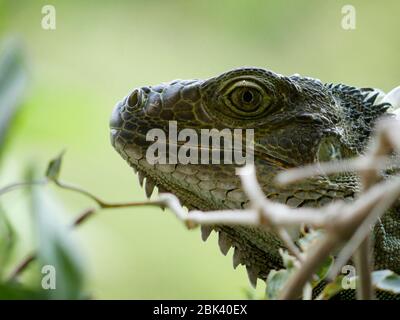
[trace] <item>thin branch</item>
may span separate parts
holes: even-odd
[[[142,206],[150,206],[167,207],[172,209],[170,210],[176,210],[177,202],[176,204],[177,199],[173,195],[163,194],[159,200],[142,202],[136,202],[116,203],[112,204],[107,202],[107,206],[100,209],[123,208]],[[11,281],[16,279],[32,262],[36,260],[37,254],[34,252],[25,257],[10,274],[9,279]],[[71,228],[74,228],[80,225],[84,222],[95,213],[98,211],[94,208],[90,208],[85,210],[80,214],[77,217],[71,224]],[[188,226],[193,226],[189,223],[188,221]],[[72,191],[77,191],[76,189]]]
[[[286,284],[285,284],[279,297],[279,299],[288,300],[298,299],[300,297],[304,287],[307,282],[311,280],[313,275],[315,271],[321,264],[324,261],[328,258],[332,250],[336,247],[337,243],[332,237],[326,237],[311,248],[300,267],[289,279]]]
[[[80,225],[81,224],[94,214],[97,210],[94,208],[91,208],[84,210],[81,214],[77,216],[77,217],[73,222],[71,225],[71,228],[74,228]]]
[[[400,194],[400,182],[399,180],[395,186],[394,185],[393,191],[384,190],[384,197],[380,199],[375,206],[370,212],[366,219],[365,219],[354,233],[348,242],[344,246],[339,253],[336,258],[335,264],[332,267],[327,277],[329,279],[332,281],[338,275],[344,264],[346,264],[354,253],[371,231],[371,226],[373,226],[376,222],[391,206],[396,200]]]
[[[359,275],[357,282],[357,298],[360,300],[370,300],[374,298],[371,275],[372,269],[372,263],[370,255],[371,252],[369,235],[367,238],[363,240],[354,257],[356,269]]]
[[[48,182],[47,178],[42,180],[26,182],[19,182],[11,184],[8,185],[2,188],[0,188],[0,196],[1,196],[9,192],[20,189],[26,187],[44,185],[46,185]]]
[[[9,275],[9,281],[14,281],[23,271],[27,269],[27,268],[32,262],[36,260],[37,256],[36,257],[36,253],[31,253],[22,260]]]
[[[9,277],[9,281],[14,281],[21,273],[27,269],[32,262],[36,260],[37,256],[37,252],[33,252],[25,257],[20,263],[18,263],[14,270],[10,273]],[[96,209],[92,208],[88,208],[90,209],[86,209],[80,214],[77,217],[71,224],[71,228],[74,228],[80,225],[96,212]]]
[[[379,171],[389,167],[399,168],[400,164],[399,160],[390,159],[386,156],[375,157],[373,162],[370,162],[370,156],[360,156],[353,159],[347,159],[338,161],[313,164],[287,170],[278,174],[275,179],[276,183],[283,186],[301,181],[301,180],[318,176],[326,176],[328,175],[346,172],[358,172],[362,173],[368,171],[374,170]]]

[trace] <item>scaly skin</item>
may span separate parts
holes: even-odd
[[[145,158],[146,150],[151,143],[144,138],[150,129],[159,128],[168,133],[168,121],[177,121],[178,129],[191,128],[200,134],[200,129],[250,128],[255,130],[255,163],[258,180],[268,198],[296,207],[305,206],[320,206],[335,200],[352,200],[359,190],[359,179],[352,173],[310,179],[284,188],[275,186],[272,180],[281,170],[319,161],[326,161],[354,156],[363,152],[372,130],[373,122],[387,112],[388,104],[374,105],[376,97],[372,89],[360,89],[343,85],[328,85],[314,79],[297,76],[286,77],[263,69],[251,68],[240,68],[206,80],[174,81],[170,83],[136,89],[115,107],[111,120],[111,138],[113,146],[130,165],[138,171],[141,177],[146,176],[146,193],[150,194],[155,186],[176,195],[184,205],[191,209],[210,210],[247,207],[248,199],[242,191],[239,179],[235,174],[235,165],[221,164],[180,164],[150,165]],[[246,265],[251,280],[266,278],[270,269],[283,267],[278,252],[281,244],[275,235],[257,228],[218,226],[213,227],[219,232],[221,249],[225,254],[230,246],[234,246],[234,266],[240,263]],[[376,268],[389,268],[399,273],[399,255],[400,242],[398,237],[400,228],[395,209],[391,209],[375,227],[375,256]],[[208,229],[203,229],[206,237]]]

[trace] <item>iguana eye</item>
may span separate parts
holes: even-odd
[[[225,102],[228,107],[230,107],[231,111],[240,116],[251,117],[257,116],[264,112],[267,107],[271,104],[271,98],[265,91],[261,86],[254,82],[247,80],[242,80],[237,82],[233,85],[229,87],[225,94]]]

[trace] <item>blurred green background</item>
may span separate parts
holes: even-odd
[[[29,89],[20,115],[12,133],[13,141],[7,146],[5,162],[0,173],[1,185],[20,179],[22,167],[34,160],[43,171],[48,161],[63,148],[67,150],[62,173],[63,179],[84,187],[103,198],[112,201],[141,200],[145,198],[132,171],[109,144],[108,118],[114,104],[134,87],[177,79],[206,78],[238,66],[259,66],[287,75],[294,73],[318,78],[325,82],[339,82],[359,86],[377,87],[387,91],[399,84],[400,59],[399,20],[396,15],[400,10],[400,1],[314,1],[310,0],[260,1],[253,0],[233,1],[226,0],[180,1],[46,1],[0,0],[0,39],[12,35],[20,38],[25,46],[30,74]],[[243,266],[233,271],[230,252],[226,258],[220,254],[215,234],[204,244],[200,239],[199,230],[188,231],[170,213],[155,209],[136,208],[101,212],[73,233],[87,264],[87,288],[94,298],[221,299],[245,298],[249,286]],[[17,192],[4,197],[3,203],[21,239],[13,259],[18,262],[33,246],[29,214],[24,209],[24,193]],[[65,205],[66,219],[70,220],[83,209],[93,205],[87,199],[63,191],[53,190]],[[350,3],[357,9],[356,30],[348,31],[341,29],[341,7]],[[41,29],[42,7],[48,3],[56,7],[56,30]]]

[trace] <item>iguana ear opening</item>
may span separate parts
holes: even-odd
[[[339,160],[343,159],[342,148],[343,150],[342,145],[338,137],[334,136],[326,136],[328,137],[323,137],[318,147],[317,157],[317,161],[320,162],[325,162]]]
[[[341,137],[337,135],[329,135],[322,138],[319,144],[316,159],[319,162],[337,161],[357,155],[341,141]]]

